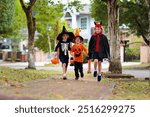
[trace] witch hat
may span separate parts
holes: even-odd
[[[80,34],[80,30],[81,29],[77,28],[75,30],[75,34],[74,43],[77,37],[79,37],[82,42],[84,40],[82,36],[80,36],[79,32]]]
[[[62,39],[63,34],[68,34],[69,36],[68,40],[71,42],[72,42],[74,38],[74,34],[72,32],[68,32],[65,27],[66,26],[63,26],[62,31],[57,37],[57,40],[61,41]]]

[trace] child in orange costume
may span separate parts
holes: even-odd
[[[71,49],[71,55],[75,56],[74,57],[74,64],[75,70],[74,68],[75,72],[75,80],[78,80],[79,78],[79,73],[80,71],[80,75],[82,79],[84,77],[83,68],[83,50],[85,52],[87,57],[88,57],[88,51],[86,47],[82,44],[83,38],[81,36],[77,35],[74,40],[75,43]]]

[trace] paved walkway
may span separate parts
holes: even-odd
[[[149,69],[145,70],[133,70],[123,69],[123,73],[126,74],[130,74],[136,77],[137,78],[141,78],[150,77],[150,71]],[[8,63],[0,62],[0,66],[8,66],[14,68],[21,69],[25,69],[23,68],[27,67],[28,63],[26,62],[9,63]],[[49,63],[47,62],[36,62],[36,68],[39,69],[50,70],[54,70],[61,71],[61,65],[54,67],[56,66],[46,67],[44,65]],[[141,63],[139,62],[126,62],[121,64],[124,66],[133,65],[137,65]],[[108,63],[104,63],[102,64],[103,72],[109,71],[108,70],[109,63],[108,65]],[[73,71],[74,69],[74,67],[70,66],[68,67],[68,71]],[[87,64],[84,64],[84,72],[87,72]],[[92,68],[93,70],[93,66],[92,64]]]
[[[111,94],[114,87],[114,84],[105,81],[99,82],[96,81],[96,79],[87,77],[83,79],[79,79],[78,81],[71,79],[65,80],[65,81],[59,78],[57,77],[59,76],[53,76],[52,78],[44,79],[40,79],[28,82],[26,82],[22,84],[18,84],[13,86],[5,85],[1,85],[0,88],[0,99],[45,99],[51,99],[68,100],[66,99],[73,100],[84,100],[88,99],[93,100],[102,99],[100,100],[108,99],[110,94]]]

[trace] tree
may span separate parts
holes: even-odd
[[[119,34],[119,8],[118,1],[116,0],[107,0],[108,10],[108,36],[110,40],[110,46],[111,60],[109,68],[109,72],[110,71],[113,73],[122,73],[122,70],[120,58],[120,41],[118,36]]]
[[[20,2],[17,0],[16,1],[16,3],[15,16],[13,24],[13,31],[12,32],[8,34],[11,40],[11,44],[13,48],[12,47],[12,51],[16,51],[14,52],[18,51],[18,45],[21,41],[22,40],[24,39],[21,33],[21,31],[25,28],[26,24],[25,14],[24,13],[21,6]]]
[[[148,31],[146,32],[148,32],[146,37],[147,37],[148,42],[149,40],[149,47],[150,45],[150,1],[149,0],[145,0],[147,1],[148,11],[148,23],[149,23],[148,27]]]
[[[15,16],[15,2],[17,1],[13,0],[9,1],[11,0],[1,0],[0,3],[0,34],[4,34],[8,33],[12,31],[13,24]]]
[[[56,35],[56,27],[57,21],[58,21],[62,18],[63,14],[63,10],[64,6],[62,3],[58,2],[59,3],[55,3],[52,1],[44,0],[41,0],[37,1],[37,2],[34,8],[34,9],[36,12],[37,26],[37,30],[39,34],[39,36],[38,34],[39,39],[35,41],[35,46],[37,46],[37,47],[45,52],[51,52],[51,48],[54,48],[54,46]],[[50,29],[50,30],[47,29],[51,28]],[[43,46],[44,45],[46,46]]]
[[[25,13],[27,22],[28,34],[28,69],[35,69],[35,65],[34,54],[34,39],[36,28],[36,19],[33,15],[33,13],[32,9],[35,4],[36,0],[29,0],[29,2],[27,3],[24,2],[24,0],[20,0],[21,5],[23,10]]]
[[[140,35],[144,38],[143,39],[147,45],[149,45],[149,41],[150,42],[148,38],[149,30],[148,32],[149,28],[148,15],[149,9],[147,5],[146,4],[145,0],[136,0],[135,2],[131,1],[125,1],[121,2],[121,6],[120,11],[121,11],[120,16],[120,22],[125,24],[129,27],[132,32],[133,33],[137,34],[139,37]]]
[[[19,33],[21,29],[25,28],[27,24],[26,19],[26,17],[23,10],[22,11],[22,7],[19,1],[17,0],[16,1],[16,6],[15,19],[14,24],[13,31],[18,33],[18,31]]]
[[[148,34],[150,34],[148,30],[149,29],[148,14],[149,10],[148,6],[148,2],[145,1],[147,0],[121,0],[123,1],[119,3],[120,5],[120,9],[119,14],[120,18],[119,23],[120,25],[124,24],[128,26],[132,32],[133,33],[137,34],[137,36],[142,36],[146,44],[149,45],[148,36],[149,38]],[[92,13],[92,17],[93,17],[98,21],[102,21],[104,26],[107,27],[106,25],[108,24],[107,21],[108,20],[107,13],[108,15],[106,8],[107,8],[107,4],[103,2],[101,1],[103,0],[94,0],[93,4],[92,2],[92,7],[91,9]],[[136,20],[133,20],[134,19]]]
[[[53,51],[55,44],[55,42],[56,38],[59,32],[58,30],[62,30],[62,26],[64,25],[67,27],[67,31],[69,27],[68,27],[66,22],[64,21],[60,21],[64,14],[63,12],[69,8],[71,11],[73,6],[78,12],[81,8],[82,10],[83,5],[80,4],[80,1],[76,0],[72,2],[70,2],[66,5],[60,2],[57,3],[50,0],[38,0],[35,5],[34,9],[36,12],[37,26],[37,30],[40,34],[38,35],[39,39],[35,41],[35,46],[44,51],[45,52],[50,52],[51,49],[50,49],[51,46]],[[49,30],[47,29],[50,25],[51,29],[51,30],[47,31]],[[59,22],[59,26],[58,28],[58,24]],[[50,43],[49,41],[50,39]],[[50,47],[48,46],[50,45]],[[46,46],[43,46],[44,45]]]
[[[93,0],[91,4],[91,16],[98,22],[102,22],[103,26],[108,27],[107,24],[108,26],[108,14],[107,10],[108,12],[107,7],[107,3],[102,1],[103,0]]]
[[[108,36],[110,40],[110,46],[111,60],[109,68],[109,71],[113,73],[122,73],[122,70],[120,58],[120,41],[118,36],[119,32],[119,0],[104,0],[96,1],[98,0],[93,0],[93,4],[96,4],[92,6],[96,6],[96,8],[92,8],[95,13],[93,15],[95,16],[97,13],[97,20],[99,19],[99,20],[104,21],[105,18],[108,18]],[[106,10],[106,6],[104,5],[108,5],[107,6],[107,13],[105,13],[106,11],[102,11],[104,10],[100,8],[101,6]],[[101,3],[99,4],[101,5],[99,7],[97,3]],[[100,17],[100,19],[98,18],[99,15]],[[108,16],[105,15],[106,14],[108,14]],[[99,13],[98,11],[99,11],[101,12]],[[100,14],[103,13],[104,13],[104,14]],[[94,3],[95,1],[96,3]],[[102,3],[100,2],[104,2]],[[101,9],[99,10],[97,9]],[[104,15],[104,17],[102,16]],[[105,23],[106,25],[106,22]]]

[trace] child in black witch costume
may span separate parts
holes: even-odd
[[[74,36],[75,35],[71,32],[68,32],[64,26],[63,27],[62,32],[58,35],[57,40],[59,41],[55,48],[55,52],[59,53],[57,54],[57,58],[58,56],[62,64],[63,75],[63,79],[66,80],[67,78],[66,74],[69,60],[69,55],[68,51],[72,50],[71,49],[71,44],[73,40]]]
[[[93,76],[98,78],[96,79],[99,81],[101,81],[102,77],[101,74],[102,66],[101,64],[104,58],[106,58],[110,59],[110,51],[109,44],[107,38],[103,33],[102,35],[103,28],[102,30],[102,25],[100,24],[96,24],[95,22],[95,29],[94,27],[95,32],[91,37],[89,44],[88,50],[89,52],[90,57],[92,57],[89,59],[94,59],[94,71]],[[98,66],[98,70],[97,72],[97,68]]]

